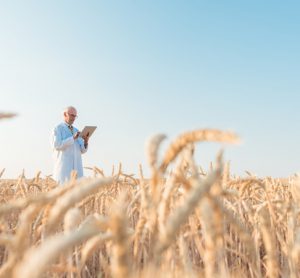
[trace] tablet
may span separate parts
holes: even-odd
[[[80,137],[86,136],[91,137],[91,136],[97,127],[95,126],[85,126],[84,128],[80,133]]]

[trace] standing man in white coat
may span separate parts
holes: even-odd
[[[54,171],[53,176],[56,181],[60,184],[64,183],[70,179],[70,174],[74,169],[77,173],[77,178],[83,177],[83,169],[81,155],[87,151],[88,145],[88,137],[83,138],[79,137],[80,133],[77,128],[73,127],[73,123],[77,117],[77,111],[74,107],[70,106],[65,109],[63,113],[64,121],[55,127],[52,133],[52,144],[54,160]]]

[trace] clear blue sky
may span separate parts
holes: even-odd
[[[186,130],[202,128],[217,128],[234,131],[242,137],[243,145],[225,148],[225,159],[231,161],[233,174],[243,175],[248,170],[260,176],[288,176],[299,171],[300,145],[299,111],[300,95],[300,22],[298,1],[93,1],[0,1],[0,111],[19,113],[17,118],[0,122],[0,169],[7,168],[5,177],[17,177],[24,167],[28,177],[40,170],[46,175],[52,172],[52,157],[49,137],[52,128],[62,120],[61,110],[69,104],[77,107],[79,117],[75,124],[79,129],[86,125],[98,125],[99,129],[90,141],[90,151],[83,156],[84,166],[97,166],[110,173],[112,165],[122,162],[127,173],[138,173],[138,164],[142,163],[146,171],[144,148],[146,139],[157,133],[165,133],[168,137],[162,149],[176,136]],[[198,143],[197,160],[205,169],[221,146],[212,143]]]

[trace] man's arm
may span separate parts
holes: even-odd
[[[71,137],[64,139],[62,139],[61,133],[58,127],[57,127],[53,130],[52,135],[52,147],[59,151],[63,150],[70,146],[74,144],[74,139],[75,138]]]

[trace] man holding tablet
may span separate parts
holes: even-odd
[[[62,184],[69,180],[71,172],[75,170],[77,173],[77,178],[83,177],[83,169],[81,155],[87,151],[89,138],[92,132],[91,129],[80,136],[82,134],[72,125],[77,117],[77,111],[74,107],[70,106],[63,111],[63,115],[64,121],[55,127],[52,133],[52,138],[51,143],[53,151],[54,165],[54,171],[53,176],[56,181],[60,184]]]

